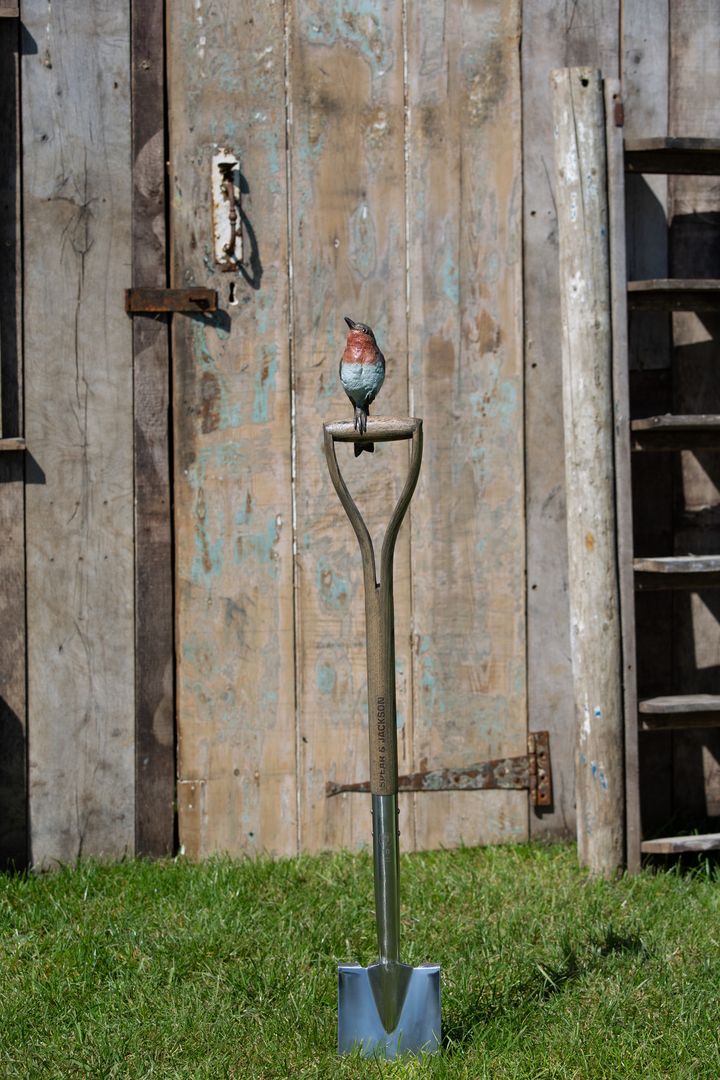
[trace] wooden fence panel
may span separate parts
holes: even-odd
[[[133,474],[132,328],[124,311],[123,291],[130,283],[130,133],[129,4],[99,0],[90,6],[29,0],[23,6],[22,84],[25,287],[24,299],[27,461],[27,590],[30,792],[33,860],[37,866],[90,854],[121,855],[134,849]]]
[[[284,7],[280,0],[203,6],[186,0],[168,6],[172,247],[171,270],[173,286],[200,285],[219,289],[220,309],[215,316],[174,316],[174,428],[179,816],[180,840],[187,854],[197,857],[212,851],[293,853],[297,850],[290,399],[288,315]],[[211,235],[211,158],[219,147],[236,153],[241,164],[244,260],[241,272],[221,273],[214,262]]]
[[[606,76],[617,75],[620,17],[619,0],[581,0],[568,6],[552,0],[535,0],[523,4],[522,64],[523,132],[523,299],[525,322],[525,383],[528,709],[531,728],[550,731],[554,790],[554,812],[531,815],[531,834],[537,837],[550,834],[574,835],[574,718],[567,587],[567,543],[565,525],[565,461],[561,412],[560,313],[557,224],[554,190],[554,156],[550,72],[557,67],[584,65],[599,67]]]
[[[404,167],[404,100],[402,3],[398,0],[376,0],[349,17],[340,4],[301,0],[292,6],[290,60],[293,262],[292,266],[296,460],[299,755],[302,848],[311,849],[367,844],[371,833],[368,796],[347,794],[325,800],[325,783],[369,778],[364,604],[360,556],[356,540],[330,482],[321,443],[321,422],[352,414],[337,369],[347,333],[343,314],[372,325],[386,356],[388,374],[373,414],[408,414],[407,368]],[[387,444],[355,460],[349,447],[338,448],[339,459],[352,493],[367,516],[376,545],[404,483],[408,463],[406,446]],[[412,761],[412,715],[410,637],[409,541],[407,525],[399,536],[395,559],[395,610],[400,770],[410,769]],[[400,824],[404,847],[415,845],[410,801],[404,798]]]
[[[21,452],[0,452],[0,717],[0,865],[24,866],[27,860],[27,808],[25,602],[24,503],[24,464]],[[21,280],[19,110],[19,27],[16,19],[0,18],[0,252],[0,434],[8,438],[23,435],[22,316],[19,285]]]
[[[521,288],[520,4],[484,0],[472,4],[426,3],[408,7],[409,128],[410,410],[425,419],[425,462],[412,508],[415,696],[415,758],[420,769],[462,765],[494,756],[526,752],[523,481],[523,422]],[[516,792],[418,794],[416,798],[417,843],[423,847],[522,839],[527,837],[527,795]]]

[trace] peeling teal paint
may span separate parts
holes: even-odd
[[[261,712],[268,715],[272,715],[276,713],[278,698],[278,694],[276,689],[264,685],[259,696],[259,704]]]
[[[341,609],[347,605],[351,592],[351,588],[349,582],[341,576],[335,574],[327,559],[320,557],[317,563],[317,587],[322,600],[327,606],[337,609]]]
[[[310,43],[326,47],[333,47],[339,42],[354,46],[369,65],[374,76],[381,76],[393,66],[395,58],[389,24],[383,0],[352,0],[352,4],[341,0],[324,0],[323,4],[318,3],[305,19],[303,29]]]
[[[278,574],[279,555],[276,549],[280,538],[281,519],[277,516],[272,516],[266,523],[265,528],[249,532],[242,531],[236,536],[234,546],[234,559],[236,564],[240,565],[251,559],[270,570],[273,576]],[[236,514],[236,524],[240,524],[238,518]],[[242,516],[242,511],[237,513]]]
[[[207,324],[198,319],[192,319],[193,355],[201,372],[209,372],[213,377],[217,390],[217,398],[213,403],[213,407],[217,414],[217,428],[221,430],[237,427],[241,424],[241,411],[240,402],[234,400],[228,394],[224,377],[218,367],[207,341]],[[214,332],[221,338],[227,338],[230,334],[218,326],[214,326]]]
[[[316,667],[316,683],[319,690],[325,694],[331,694],[335,688],[336,682],[336,675],[334,667],[325,663],[319,663]]]
[[[363,202],[356,209],[350,217],[349,228],[349,237],[348,260],[362,280],[367,280],[374,275],[377,261],[375,225],[368,206]]]
[[[448,244],[446,250],[444,258],[440,268],[440,277],[444,294],[455,307],[459,304],[459,278],[455,250],[453,245]]]
[[[591,765],[591,775],[593,780],[597,780],[604,792],[608,791],[609,786],[607,778],[601,766],[592,760]]]
[[[270,401],[270,394],[274,387],[278,367],[277,346],[273,344],[265,344],[262,351],[263,355],[261,369],[255,373],[255,383],[252,416],[253,423],[265,423],[271,418]]]
[[[217,511],[213,529],[216,539],[210,539],[207,521],[207,515],[202,488],[199,488],[198,499],[196,506],[196,523],[194,539],[195,551],[191,569],[191,578],[194,584],[207,586],[211,580],[219,574],[222,568],[224,556],[224,542],[223,538],[224,518],[222,510]]]
[[[441,715],[445,713],[446,708],[443,690],[435,668],[435,661],[430,652],[430,638],[424,634],[419,637],[418,652],[420,663],[420,685],[425,707],[423,720],[426,727],[431,727],[436,715]]]

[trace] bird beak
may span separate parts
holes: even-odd
[[[350,317],[346,316],[345,315],[344,320],[350,329],[354,329],[356,328],[356,324]]]

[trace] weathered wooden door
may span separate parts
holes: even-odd
[[[426,448],[421,480],[395,555],[397,678],[401,771],[463,764],[526,750],[521,274],[519,0],[337,2],[177,0],[168,9],[172,285],[216,287],[221,297],[218,314],[175,318],[173,334],[177,672],[180,839],[187,853],[311,850],[368,843],[369,813],[365,795],[325,796],[326,782],[362,780],[368,775],[362,577],[355,539],[329,483],[321,447],[321,423],[349,412],[336,375],[347,314],[373,324],[389,365],[377,411],[424,417]],[[401,827],[405,848],[524,839],[529,832],[526,793],[502,791],[403,795]],[[223,272],[214,259],[210,182],[218,150],[230,151],[240,161],[243,258],[239,271]],[[371,459],[343,462],[352,488],[380,532],[404,479],[404,450],[384,447]]]

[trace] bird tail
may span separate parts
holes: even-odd
[[[363,451],[373,453],[375,449],[374,443],[359,443],[355,442],[354,445],[354,454],[357,458]]]

